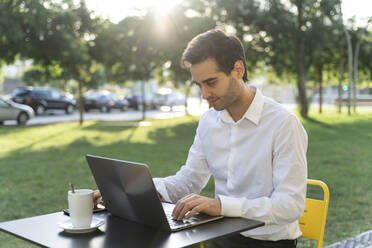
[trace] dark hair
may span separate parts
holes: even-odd
[[[244,82],[248,81],[247,80],[247,74],[245,56],[244,49],[242,44],[240,40],[235,36],[226,34],[220,30],[210,30],[200,34],[193,38],[188,44],[186,48],[183,53],[181,60],[181,66],[184,68],[188,68],[190,63],[192,65],[205,61],[207,59],[214,59],[216,62],[219,70],[223,72],[227,75],[230,75],[236,61],[240,60],[243,62],[245,71],[243,78]]]

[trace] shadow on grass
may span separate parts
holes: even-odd
[[[11,133],[19,133],[25,131],[26,131],[31,127],[25,126],[4,126],[0,125],[0,135]]]
[[[352,141],[365,138],[370,139],[372,136],[372,130],[371,126],[372,124],[372,120],[364,119],[357,120],[353,122],[349,122],[332,124],[326,123],[313,118],[308,118],[303,123],[306,130],[311,134],[315,130],[317,136],[321,135],[325,138],[334,138],[338,139],[343,137],[346,138],[351,138]]]
[[[323,122],[311,117],[307,118],[306,121],[308,121],[314,124],[316,124],[320,126],[321,127],[325,128],[329,128],[333,129],[334,127],[334,126],[329,124],[325,122]]]
[[[93,131],[107,132],[111,133],[115,132],[119,132],[127,130],[134,130],[138,128],[139,126],[139,122],[132,122],[134,121],[128,122],[124,121],[112,122],[99,121],[87,126],[82,127],[82,130]]]

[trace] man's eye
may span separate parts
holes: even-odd
[[[216,81],[211,81],[213,82],[208,82],[207,85],[210,86],[214,86],[216,83]]]

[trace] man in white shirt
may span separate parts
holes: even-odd
[[[174,176],[154,179],[157,190],[165,200],[177,203],[172,216],[177,219],[188,218],[200,212],[215,215],[250,218],[265,222],[265,226],[236,235],[207,242],[205,247],[296,247],[296,240],[301,234],[297,219],[303,214],[306,194],[307,162],[306,163],[307,136],[306,132],[296,116],[274,101],[263,96],[259,89],[248,85],[244,51],[242,44],[236,36],[229,36],[218,30],[211,30],[197,36],[190,41],[182,56],[182,64],[190,70],[193,80],[200,88],[204,99],[208,100],[211,107],[200,119],[193,144],[190,149],[186,163]],[[215,182],[215,199],[198,195],[206,185],[212,174]]]

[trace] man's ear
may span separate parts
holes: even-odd
[[[234,66],[233,70],[236,71],[237,75],[239,79],[243,79],[243,78],[245,71],[244,64],[241,60],[237,60],[234,65]]]

